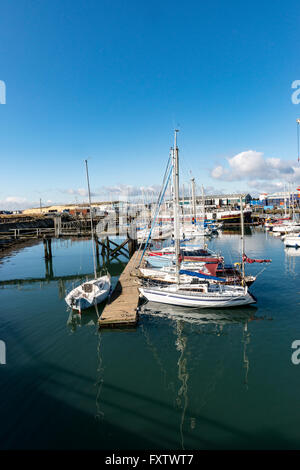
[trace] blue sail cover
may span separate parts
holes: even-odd
[[[179,273],[179,274],[183,274],[187,275],[204,279],[208,279],[217,281],[222,282],[226,282],[226,280],[225,278],[221,278],[214,276],[208,275],[193,271],[184,270],[180,270]]]

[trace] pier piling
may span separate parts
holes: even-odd
[[[51,238],[46,238],[45,235],[43,239],[44,251],[44,256],[46,260],[48,260],[52,259],[52,251],[51,242]]]

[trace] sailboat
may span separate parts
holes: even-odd
[[[111,292],[111,279],[109,274],[101,277],[97,277],[94,238],[94,231],[93,224],[91,200],[88,167],[87,160],[85,160],[86,171],[88,190],[90,212],[91,230],[91,237],[93,252],[94,274],[94,279],[86,282],[78,286],[68,293],[65,299],[66,302],[73,310],[81,311],[100,303],[107,299],[107,298]]]
[[[255,298],[248,290],[247,286],[223,285],[223,283],[211,284],[204,280],[201,284],[180,284],[180,247],[179,224],[178,210],[179,202],[179,163],[177,141],[177,130],[175,130],[173,156],[173,172],[174,188],[173,197],[174,219],[175,257],[176,269],[175,273],[176,279],[176,283],[171,285],[163,286],[152,285],[150,281],[148,285],[139,288],[141,295],[150,301],[173,305],[202,308],[221,307],[231,307],[235,306],[248,305],[256,302]],[[195,274],[191,273],[192,277]],[[188,272],[184,273],[188,275]]]

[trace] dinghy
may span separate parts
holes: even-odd
[[[65,298],[66,303],[74,310],[78,310],[80,314],[82,310],[83,310],[91,307],[96,304],[100,303],[107,299],[110,294],[111,290],[111,282],[110,275],[106,275],[86,282],[73,289]]]

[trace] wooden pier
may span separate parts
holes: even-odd
[[[139,293],[138,288],[139,284],[137,278],[131,274],[133,271],[138,259],[139,253],[136,251],[126,266],[120,277],[109,302],[105,307],[99,320],[99,327],[106,327],[115,328],[133,326],[137,325],[138,317]]]

